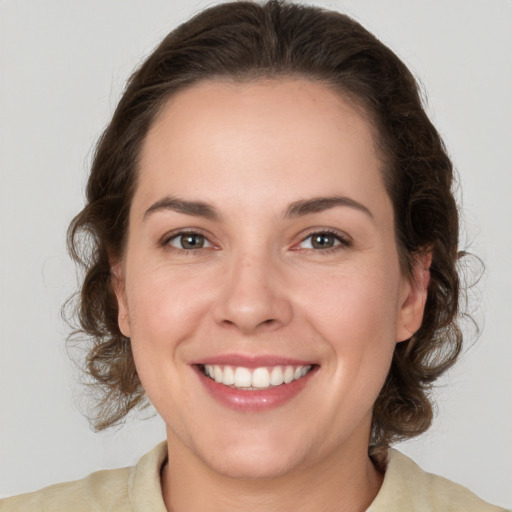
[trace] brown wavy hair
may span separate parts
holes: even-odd
[[[431,276],[423,321],[419,330],[407,341],[397,344],[388,377],[374,406],[370,451],[376,453],[395,441],[415,436],[425,431],[432,423],[433,409],[429,393],[435,380],[454,363],[461,349],[462,337],[457,321],[459,317],[458,234],[458,211],[453,195],[453,169],[442,140],[424,111],[418,85],[409,70],[393,52],[354,20],[343,14],[318,8],[271,0],[263,4],[242,1],[222,4],[203,11],[170,33],[130,78],[112,119],[97,144],[86,192],[86,205],[69,226],[68,241],[71,255],[84,269],[84,281],[76,297],[76,312],[80,325],[70,338],[86,340],[86,371],[100,390],[93,424],[98,431],[118,423],[136,406],[147,403],[132,356],[130,340],[121,334],[117,320],[117,302],[113,291],[110,258],[122,259],[126,239],[129,207],[137,184],[138,159],[142,142],[161,108],[172,94],[202,80],[225,79],[244,82],[266,78],[293,77],[320,81],[357,105],[371,121],[384,167],[385,184],[394,207],[396,241],[403,272],[410,275],[418,255],[425,251],[432,252]]]

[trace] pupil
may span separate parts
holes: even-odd
[[[204,239],[201,235],[191,234],[190,235],[186,235],[182,237],[181,244],[184,249],[187,249],[202,248],[204,244]]]
[[[312,242],[313,247],[318,248],[329,248],[333,247],[334,242],[333,237],[332,235],[324,234],[320,234],[315,236],[314,235]]]

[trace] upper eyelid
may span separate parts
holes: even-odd
[[[202,236],[206,239],[213,244],[211,235],[207,233],[203,230],[199,228],[192,227],[190,228],[179,228],[167,232],[159,239],[161,243],[166,243],[172,239],[182,235],[192,234],[196,234]]]
[[[353,243],[352,237],[345,232],[334,228],[316,226],[303,231],[298,237],[299,237],[298,241],[292,243],[292,247],[298,244],[317,234],[328,234],[337,237],[343,244],[348,245]],[[192,234],[196,234],[204,237],[212,246],[217,247],[220,245],[218,241],[215,241],[215,237],[210,233],[200,228],[194,227],[188,228],[179,228],[170,231],[160,237],[159,242],[162,246],[168,244],[170,240],[182,235]]]
[[[300,242],[304,241],[314,235],[319,234],[328,234],[337,237],[345,242],[352,242],[352,237],[345,232],[332,228],[312,228],[301,235]]]
[[[209,243],[211,244],[211,243],[208,237],[201,233],[192,231],[190,232],[180,232],[169,237],[168,240],[172,240],[183,236],[191,235],[195,235],[199,236],[203,238]]]
[[[191,229],[192,230],[182,230],[171,232],[169,232],[167,236],[170,238],[174,238],[183,235],[198,235],[206,238],[208,237],[204,233],[199,230],[195,230]]]
[[[335,251],[351,247],[353,244],[353,239],[349,235],[342,231],[331,228],[321,228],[315,227],[300,235],[300,239],[292,244],[290,248],[293,252],[302,251],[323,253],[327,253],[330,251]],[[318,249],[312,248],[305,248],[299,247],[300,245],[313,236],[319,234],[327,234],[335,237],[338,239],[339,243],[329,248]]]

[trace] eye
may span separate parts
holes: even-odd
[[[326,231],[322,231],[320,232],[316,232],[311,234],[302,240],[298,246],[299,249],[324,250],[334,249],[338,247],[349,246],[351,242],[339,234]]]
[[[175,235],[168,239],[167,244],[177,249],[188,250],[195,250],[202,249],[208,247],[212,247],[212,244],[207,240],[205,236],[198,233],[189,232],[191,233],[180,233]]]

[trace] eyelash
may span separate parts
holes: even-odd
[[[352,241],[346,236],[335,230],[329,229],[317,229],[312,231],[302,238],[299,243],[293,246],[291,250],[298,251],[302,250],[305,251],[325,254],[329,254],[352,246]],[[160,242],[161,246],[170,250],[178,252],[181,254],[192,255],[191,254],[219,248],[209,240],[207,236],[197,230],[183,230],[177,232],[171,233],[164,236]],[[196,249],[187,249],[183,247],[179,248],[171,245],[172,241],[188,235],[194,235],[203,238],[208,245],[207,247],[200,247]],[[303,243],[307,240],[315,236],[323,236],[334,237],[337,244],[332,247],[326,248],[301,248],[297,246]]]
[[[326,235],[335,238],[338,244],[331,247],[322,249],[318,248],[307,248],[301,250],[309,251],[317,253],[328,254],[351,247],[353,243],[347,236],[335,230],[326,228],[327,229],[317,229],[312,231],[302,238],[298,245],[315,236]],[[293,250],[299,251],[302,248],[297,248]]]
[[[176,232],[167,234],[160,240],[160,245],[165,248],[172,251],[187,255],[193,255],[192,253],[196,254],[205,250],[215,249],[216,245],[212,243],[206,235],[197,230],[183,230]],[[171,245],[172,241],[181,237],[185,237],[188,236],[194,235],[198,237],[202,237],[209,246],[205,247],[201,247],[196,249],[186,249],[183,247],[179,248]]]

